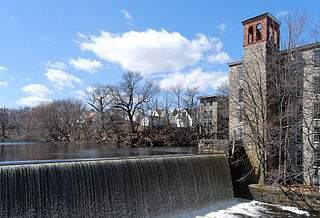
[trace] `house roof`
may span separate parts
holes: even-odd
[[[197,99],[201,99],[216,98],[224,98],[226,97],[221,95],[215,94],[217,95],[213,95],[201,96],[196,97]]]

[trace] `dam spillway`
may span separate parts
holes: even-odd
[[[2,217],[149,217],[175,215],[188,210],[197,209],[222,201],[230,200],[233,196],[231,177],[227,160],[224,155],[188,155],[184,156],[173,156],[104,160],[46,163],[11,165],[0,166],[0,213]]]

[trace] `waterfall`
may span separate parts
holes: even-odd
[[[0,166],[0,217],[148,217],[173,215],[186,211],[211,205],[218,202],[228,200],[233,197],[232,184],[227,160],[224,155],[188,155],[184,156],[173,156],[100,160],[25,164]]]

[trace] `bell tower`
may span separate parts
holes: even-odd
[[[271,130],[269,125],[275,112],[272,103],[272,96],[274,96],[274,89],[271,85],[275,70],[275,60],[279,52],[280,32],[280,22],[269,13],[266,13],[246,20],[242,22],[243,26],[243,82],[238,83],[243,95],[243,100],[239,107],[243,111],[245,119],[243,123],[243,142],[248,156],[253,167],[256,178],[260,182],[264,181],[266,169],[274,164],[273,160],[262,152],[269,145],[268,140]]]
[[[245,47],[256,44],[266,42],[271,42],[276,45],[279,49],[280,41],[280,27],[281,23],[273,16],[269,13],[267,13],[242,21],[244,33],[244,36],[243,47]]]

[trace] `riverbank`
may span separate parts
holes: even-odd
[[[288,206],[292,206],[305,209],[306,210],[316,212],[320,215],[320,199],[319,190],[317,187],[297,186],[276,187],[274,186],[262,186],[258,184],[251,184],[248,186],[253,200],[284,205]]]

